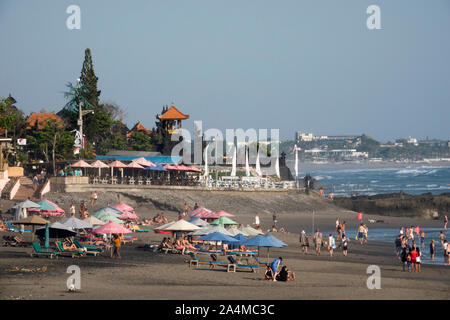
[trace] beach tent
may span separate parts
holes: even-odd
[[[83,220],[81,220],[75,217],[70,217],[70,218],[60,221],[61,224],[71,229],[76,230],[85,229],[89,229],[93,228],[93,225],[92,225],[87,222]]]
[[[179,220],[169,226],[164,228],[163,230],[165,231],[182,232],[189,232],[193,231],[198,230],[201,228],[185,220]]]
[[[48,237],[51,238],[63,238],[75,236],[77,232],[65,226],[58,222],[56,222],[48,226]],[[42,237],[46,237],[46,227],[44,227],[36,230],[35,234]]]
[[[190,222],[195,225],[201,227],[207,227],[211,225],[207,222],[199,218],[195,217],[192,218],[187,221]]]
[[[106,222],[100,220],[94,216],[91,216],[82,220],[88,223],[93,226],[100,226],[105,224]]]
[[[263,235],[263,232],[261,232],[248,225],[247,226],[239,229],[239,230],[243,231],[243,233],[249,236],[252,236]]]
[[[229,236],[232,236],[226,229],[221,226],[211,226],[209,227],[205,227],[195,231],[189,234],[189,235],[196,236],[200,236],[215,232],[219,232]]]
[[[223,216],[219,218],[210,223],[212,225],[221,225],[223,227],[230,225],[238,225],[238,223],[234,221],[227,217]]]
[[[119,210],[123,212],[133,212],[135,211],[134,208],[123,202],[120,202],[114,206],[114,208]]]
[[[131,233],[130,229],[125,228],[111,220],[109,222],[102,226],[98,227],[93,230],[94,233],[99,234],[120,234]]]
[[[32,212],[38,212],[40,215],[45,216],[58,216],[62,215],[66,212],[56,204],[46,199],[44,199],[37,202],[40,206],[39,208],[30,208],[29,211]]]
[[[26,200],[15,205],[11,208],[15,209],[15,220],[24,219],[22,218],[27,218],[28,214],[27,213],[27,209],[32,208],[40,208],[40,205],[27,199],[28,200]]]

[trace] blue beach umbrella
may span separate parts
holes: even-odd
[[[241,243],[242,245],[249,246],[257,246],[258,248],[258,253],[259,251],[259,247],[267,247],[268,249],[267,254],[267,258],[269,258],[269,253],[270,247],[275,247],[279,248],[287,246],[285,243],[271,235],[263,236],[259,235],[255,237]]]
[[[242,234],[238,234],[233,237],[234,238],[240,243],[238,244],[240,244],[248,240],[249,238]]]
[[[236,238],[231,237],[219,232],[215,232],[208,234],[196,239],[196,241],[220,241],[228,243],[235,243],[239,240],[234,239]]]

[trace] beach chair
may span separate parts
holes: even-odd
[[[81,249],[86,248],[86,254],[96,256],[104,251],[103,250],[103,249],[94,245],[89,245],[85,244],[85,245],[82,244],[76,239],[73,241],[77,248]]]
[[[259,266],[257,265],[241,264],[237,262],[233,256],[228,256],[227,258],[230,262],[231,264],[235,264],[236,268],[237,269],[246,270],[250,269],[253,272],[258,272],[258,270]]]
[[[32,242],[33,250],[30,254],[31,257],[37,256],[35,257],[44,256],[51,258],[52,259],[53,257],[58,258],[58,257],[60,253],[57,251],[43,250],[38,242]]]
[[[267,266],[270,264],[260,261],[257,256],[253,254],[252,257],[253,258],[255,259],[257,263],[261,265]]]
[[[227,267],[227,272],[233,271],[234,273],[236,270],[236,266],[232,264],[218,261],[217,258],[211,258],[214,260],[200,260],[193,252],[189,252],[190,257],[191,255],[191,260],[189,260],[189,266],[190,268],[193,264],[194,265],[198,268],[200,264],[204,264],[209,265],[211,269],[217,267],[215,266],[220,266]]]
[[[57,249],[58,249],[61,256],[69,256],[73,258],[77,257],[78,258],[84,256],[86,256],[86,252],[82,250],[65,250],[61,242],[57,241],[56,244]]]

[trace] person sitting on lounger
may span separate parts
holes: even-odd
[[[229,251],[228,244],[224,243],[222,243],[222,249],[224,253],[227,253]]]
[[[70,238],[66,238],[62,244],[64,250],[73,251],[77,251],[79,250],[76,246],[72,241]]]
[[[188,240],[187,237],[184,237],[183,241],[182,239],[182,243],[188,250],[193,251],[198,251],[198,249],[191,244]]]
[[[183,244],[181,239],[179,238],[178,238],[174,245],[175,249],[180,250],[181,250],[181,254],[184,255],[184,253],[186,249],[186,248]]]
[[[2,232],[7,230],[5,225],[3,221],[0,221],[0,231],[2,231]]]

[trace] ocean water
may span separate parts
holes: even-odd
[[[414,195],[426,193],[439,194],[446,192],[450,192],[450,167],[416,166],[410,166],[401,168],[365,168],[343,169],[324,169],[307,171],[307,172],[321,184],[330,187],[325,190],[327,193],[333,192],[335,196],[370,195],[385,193],[396,193],[402,191],[405,193]],[[300,176],[304,176],[305,172],[301,172]]]
[[[425,235],[425,247],[422,249],[419,236],[414,233],[414,239],[421,252],[422,263],[425,264],[444,265],[444,251],[439,239],[439,233],[443,230],[448,242],[448,229],[446,233],[443,229],[431,228],[423,228]],[[368,242],[373,241],[378,241],[387,242],[392,244],[392,254],[395,254],[395,240],[399,233],[399,229],[385,228],[372,228],[368,225],[369,228],[368,233]],[[357,229],[348,229],[345,234],[350,238],[349,249],[349,254],[351,254],[351,248],[355,246],[360,246],[359,242],[355,238],[357,234]],[[430,248],[431,239],[434,239],[435,245],[435,252],[434,261],[431,261]],[[335,233],[335,230],[330,232],[323,232],[324,236],[330,233]]]

